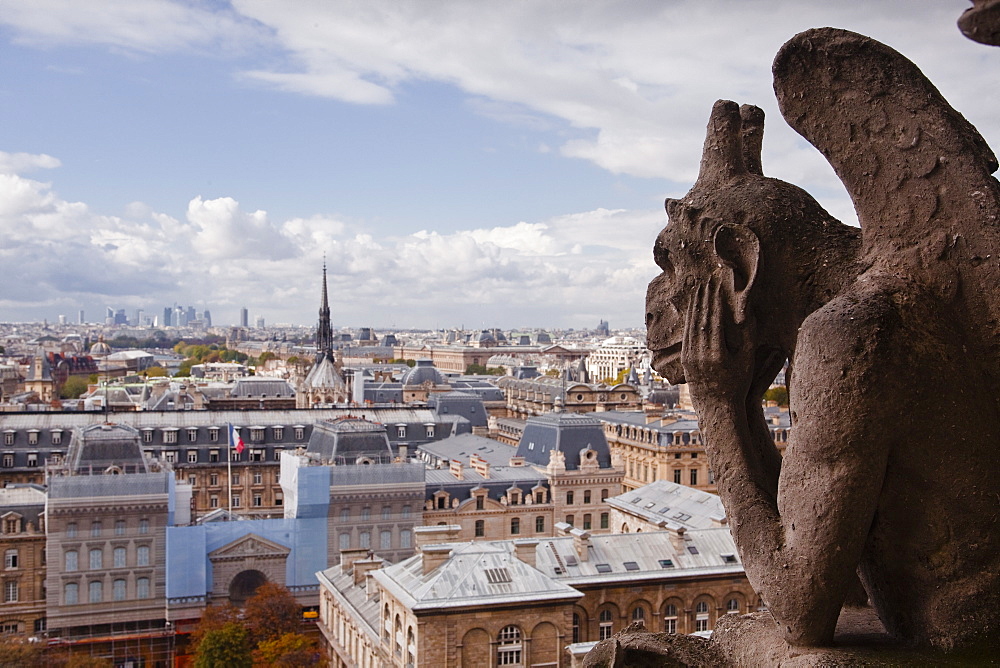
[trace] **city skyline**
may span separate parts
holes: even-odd
[[[154,315],[174,302],[211,310],[214,324],[238,324],[243,306],[270,323],[315,324],[322,266],[326,257],[334,322],[377,327],[592,327],[603,318],[623,327],[642,327],[645,284],[657,273],[649,249],[666,220],[661,200],[685,194],[696,174],[708,112],[717,97],[757,104],[767,112],[764,172],[806,188],[836,217],[853,222],[853,206],[822,156],[789,130],[776,110],[769,69],[781,43],[805,28],[832,25],[868,34],[909,56],[994,147],[1000,146],[1000,92],[994,83],[1000,52],[966,40],[954,24],[968,0],[924,0],[859,4],[819,2],[524,3],[500,4],[298,3],[294,11],[258,0],[203,4],[148,0],[80,5],[63,0],[6,1],[0,19],[6,74],[0,93],[0,272],[5,278],[0,321],[75,321],[79,310],[97,315],[108,306]]]

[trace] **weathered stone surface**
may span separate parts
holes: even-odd
[[[966,10],[961,16],[958,21],[959,28],[966,37],[975,41],[994,46],[1000,46],[1000,0],[972,0],[974,6]]]
[[[975,128],[950,106],[913,63],[885,45],[848,31],[824,28],[798,34],[781,49],[774,62],[774,87],[784,119],[827,157],[854,201],[862,230],[838,223],[802,189],[762,175],[759,150],[764,118],[759,109],[721,101],[712,110],[698,180],[685,198],[666,202],[670,223],[658,236],[653,254],[662,271],[647,292],[648,344],[658,371],[673,382],[689,382],[721,495],[750,580],[774,616],[724,625],[711,645],[723,651],[735,633],[753,657],[780,658],[781,664],[832,645],[843,604],[860,579],[889,636],[898,646],[987,653],[1000,647],[1000,478],[995,474],[1000,458],[1000,259],[1000,185],[992,176],[998,161]],[[786,359],[790,361],[789,379],[793,428],[784,460],[777,455],[759,407],[764,390]]]

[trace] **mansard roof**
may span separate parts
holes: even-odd
[[[600,468],[611,468],[610,450],[600,421],[590,415],[571,413],[549,413],[527,419],[517,450],[517,455],[523,457],[526,461],[539,466],[546,466],[549,462],[551,450],[560,450],[565,454],[566,470],[575,470],[579,468],[580,453],[588,449],[595,451]]]

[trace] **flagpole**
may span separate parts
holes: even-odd
[[[228,436],[229,446],[227,449],[227,475],[228,497],[228,512],[227,521],[231,519],[232,513],[232,487],[231,464],[232,460],[231,457],[233,445],[233,437],[235,429],[231,423],[229,423]]]

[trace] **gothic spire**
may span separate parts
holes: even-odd
[[[316,341],[317,352],[320,354],[331,353],[333,348],[333,337],[328,300],[326,263],[324,256],[323,269],[322,298],[319,313],[319,323],[317,328]]]

